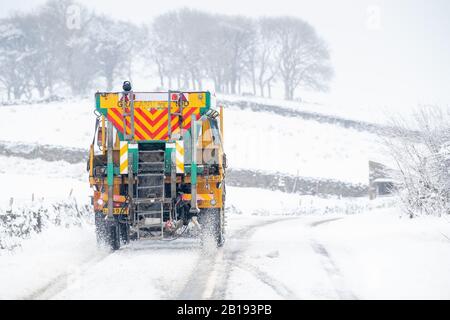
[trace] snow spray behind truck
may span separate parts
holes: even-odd
[[[93,191],[92,202],[94,208],[97,242],[109,244],[116,251],[122,243],[127,243],[131,240],[148,239],[171,240],[176,239],[190,226],[195,226],[202,240],[212,236],[220,247],[224,241],[224,227],[225,177],[226,159],[223,149],[223,107],[218,111],[211,106],[211,93],[207,91],[197,92],[133,92],[130,84],[127,80],[123,86],[123,92],[97,92],[95,96],[96,106],[95,135],[91,145],[88,163],[89,179]]]

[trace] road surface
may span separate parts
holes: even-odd
[[[196,239],[185,239],[169,242],[140,241],[122,248],[116,252],[100,251],[87,258],[85,262],[65,273],[56,276],[53,280],[23,298],[30,299],[107,299],[111,298],[130,299],[248,299],[264,298],[271,299],[354,299],[358,298],[347,288],[338,268],[327,250],[313,234],[313,229],[325,223],[331,223],[336,219],[304,217],[289,218],[259,217],[236,217],[231,220],[226,243],[222,248],[215,248],[214,244],[207,244],[202,247]]]

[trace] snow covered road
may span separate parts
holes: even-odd
[[[230,275],[243,263],[243,256],[253,233],[258,229],[265,228],[275,223],[287,222],[293,218],[278,219],[255,217],[246,217],[242,219],[234,219],[226,245],[222,248],[217,249],[213,244],[207,244],[202,247],[197,239],[183,239],[172,242],[163,242],[143,241],[131,244],[116,252],[105,255],[103,251],[96,257],[92,257],[77,267],[72,274],[66,274],[57,277],[49,283],[25,298],[38,299],[127,299],[219,299],[226,298],[232,289],[228,284]],[[269,282],[275,291],[279,291],[280,284],[266,276],[260,280],[264,283]]]
[[[286,216],[238,214],[230,214],[226,245],[222,248],[216,249],[214,245],[201,246],[197,239],[183,239],[171,242],[142,241],[130,244],[113,253],[96,248],[93,230],[67,231],[67,238],[60,244],[54,244],[50,252],[42,251],[30,257],[29,248],[24,247],[23,260],[20,253],[0,259],[0,284],[0,298],[45,299],[385,299],[418,299],[450,298],[450,278],[447,267],[450,263],[450,242],[442,234],[450,234],[450,226],[437,218],[407,220],[400,218],[396,209],[379,209],[356,215],[312,215]],[[75,245],[70,243],[71,236],[80,236]],[[42,245],[48,238],[41,242],[33,241],[33,246]]]
[[[207,244],[202,247],[197,239],[184,239],[171,242],[161,242],[143,241],[131,244],[114,253],[94,249],[76,265],[61,273],[43,285],[20,298],[31,299],[202,299],[248,298],[259,294],[261,298],[290,299],[314,297],[315,293],[299,292],[294,288],[303,281],[296,270],[312,271],[312,274],[305,275],[314,286],[318,284],[322,287],[316,295],[320,298],[339,298],[333,283],[329,281],[321,281],[328,278],[327,270],[321,265],[321,254],[314,249],[313,243],[305,231],[314,226],[307,217],[291,217],[283,218],[242,216],[231,219],[227,242],[223,248],[216,249],[214,245]],[[269,272],[264,261],[268,259],[276,262],[280,256],[285,254],[296,261],[293,265],[282,260]],[[327,222],[331,219],[314,219],[315,223]],[[266,237],[275,232],[276,237]],[[85,244],[91,248],[93,244]]]

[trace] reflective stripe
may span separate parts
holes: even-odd
[[[214,195],[212,194],[197,194],[197,201],[203,201],[212,200],[214,199]],[[189,201],[187,200],[191,200],[191,194],[183,194],[182,196],[182,200]]]
[[[177,142],[176,140],[176,173],[184,173],[184,143],[182,140],[178,140]]]
[[[126,201],[126,197],[121,195],[113,195],[113,201],[116,202],[124,202]],[[108,194],[106,193],[102,193],[102,197],[101,195],[102,200],[106,202],[107,200],[108,202]]]
[[[127,174],[128,172],[128,142],[126,141],[120,141],[120,174]]]

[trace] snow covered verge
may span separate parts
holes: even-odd
[[[307,196],[255,188],[245,188],[227,187],[227,210],[228,216],[233,215],[280,216],[343,214],[355,214],[392,206],[395,202],[394,198],[382,198],[375,201],[370,201],[366,198],[340,198],[336,196],[323,197]],[[87,224],[92,224],[92,207],[86,201],[82,202],[73,197],[57,200],[51,196],[48,200],[42,198],[32,202],[21,199],[16,203],[9,205],[3,202],[0,208],[0,255],[3,250],[12,250],[17,248],[27,239],[33,239],[38,233],[45,232],[49,227],[58,226],[66,228],[81,227]]]
[[[395,198],[381,198],[371,201],[365,198],[348,199],[335,197],[321,198],[253,188],[229,187],[227,191],[227,241],[223,251],[208,253],[206,258],[196,243],[187,238],[168,243],[143,241],[126,246],[114,253],[96,246],[92,215],[77,217],[75,207],[48,213],[49,221],[41,234],[32,231],[13,251],[0,250],[0,298],[65,299],[113,298],[162,299],[180,297],[180,292],[190,292],[189,298],[204,298],[208,292],[217,298],[245,299],[383,299],[450,298],[450,278],[448,274],[450,237],[450,222],[444,217],[420,217],[410,220],[395,204]],[[202,279],[192,283],[186,279],[200,277],[194,270],[211,260],[212,269],[203,275],[213,287],[204,289]],[[152,272],[142,272],[148,267]],[[122,276],[127,273],[131,278]]]
[[[450,276],[448,271],[450,263],[450,220],[445,217],[422,217],[411,219],[401,213],[395,208],[378,210],[364,214],[351,216],[325,224],[318,225],[313,231],[313,237],[326,249],[333,261],[339,268],[347,286],[352,289],[356,296],[363,299],[450,299]]]
[[[311,215],[317,216],[335,214],[349,215],[356,214],[382,208],[388,208],[396,205],[397,199],[393,197],[379,198],[375,200],[370,200],[366,197],[354,198],[341,198],[337,196],[320,197],[287,193],[281,191],[277,191],[254,188],[249,188],[227,187],[227,197],[226,199],[228,215],[236,214],[241,215],[268,216],[288,216]]]
[[[0,251],[0,299],[32,299],[40,290],[44,290],[54,282],[64,277],[68,284],[76,275],[80,266],[92,260],[98,259],[107,254],[107,252],[96,247],[94,229],[92,225],[86,223],[80,226],[67,228],[63,226],[50,225],[45,231],[39,234],[35,234],[22,242],[21,246],[12,252]]]
[[[38,233],[46,233],[49,228],[56,227],[70,228],[74,226],[80,227],[87,222],[91,214],[91,206],[87,204],[80,204],[74,198],[69,201],[62,201],[54,202],[44,201],[22,202],[16,204],[12,203],[11,206],[6,206],[0,207],[0,255],[5,251],[16,249],[23,243],[25,239],[34,239]]]
[[[297,219],[281,219],[277,222],[257,229],[249,240],[244,240],[247,244],[231,273],[225,295],[229,299],[450,299],[450,276],[447,269],[450,264],[450,224],[448,220],[435,217],[422,217],[410,219],[400,213],[398,209],[394,207],[368,211],[357,215],[331,215],[327,217],[303,216]]]

